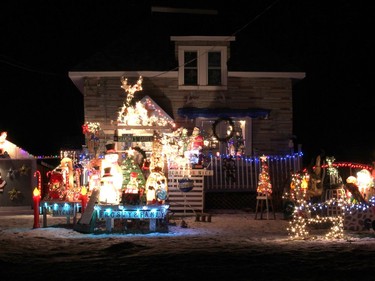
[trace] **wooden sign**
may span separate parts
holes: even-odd
[[[98,201],[99,196],[100,192],[99,189],[94,189],[91,194],[90,198],[85,209],[85,211],[82,215],[80,220],[79,223],[89,225],[91,221],[93,215],[94,209],[95,206]]]
[[[163,207],[160,208],[152,210],[113,210],[109,211],[105,210],[100,210],[98,213],[98,218],[102,218],[106,219],[110,218],[115,219],[160,219],[165,218],[167,214],[167,210]]]
[[[154,136],[135,136],[131,134],[124,134],[121,136],[114,136],[114,141],[117,142],[153,142],[154,138]]]

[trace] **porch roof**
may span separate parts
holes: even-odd
[[[271,110],[266,109],[254,108],[241,109],[223,108],[205,108],[187,107],[179,108],[177,112],[180,116],[185,117],[192,119],[200,117],[211,118],[218,118],[229,117],[238,118],[245,117],[258,118],[262,118],[267,119],[269,116]]]

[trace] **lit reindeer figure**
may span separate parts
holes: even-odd
[[[333,164],[335,160],[334,156],[330,157],[327,156],[326,159],[327,166],[326,171],[327,172],[323,174],[323,186],[325,190],[328,189],[335,189],[340,188],[343,186],[343,182],[338,170]]]
[[[127,94],[126,101],[126,106],[130,106],[130,103],[134,96],[134,93],[137,91],[141,91],[142,89],[142,83],[143,79],[142,76],[140,76],[136,84],[132,85],[134,86],[128,85],[127,78],[122,77],[121,80],[122,85],[121,88],[124,89]]]

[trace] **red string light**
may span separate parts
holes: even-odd
[[[361,169],[366,169],[370,171],[374,170],[373,169],[373,167],[369,165],[363,164],[354,163],[346,162],[336,162],[331,165],[337,168],[344,168]],[[327,168],[328,166],[328,164],[323,164],[325,165],[321,165],[321,168]]]

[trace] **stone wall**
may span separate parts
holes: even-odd
[[[260,108],[270,110],[270,115],[268,119],[252,119],[251,129],[253,146],[250,151],[261,154],[272,155],[284,155],[290,153],[289,140],[292,136],[293,126],[292,80],[288,78],[269,78],[229,77],[227,90],[207,90],[203,88],[198,90],[179,90],[177,77],[151,77],[143,76],[142,91],[135,93],[135,100],[140,100],[146,95],[151,97],[167,114],[173,118],[177,126],[192,129],[195,125],[195,121],[177,115],[177,109],[184,107],[213,108],[228,108],[237,109]],[[90,78],[85,79],[84,96],[84,115],[85,121],[94,122],[99,122],[106,133],[100,137],[104,140],[113,139],[113,133],[116,128],[115,123],[118,113],[127,95],[121,88],[121,77],[102,77]],[[130,84],[135,84],[139,76],[135,77],[127,77]]]
[[[23,206],[33,206],[32,193],[35,187],[37,187],[37,179],[34,175],[36,168],[37,164],[35,159],[1,159],[0,162],[1,184],[0,193],[0,207]]]

